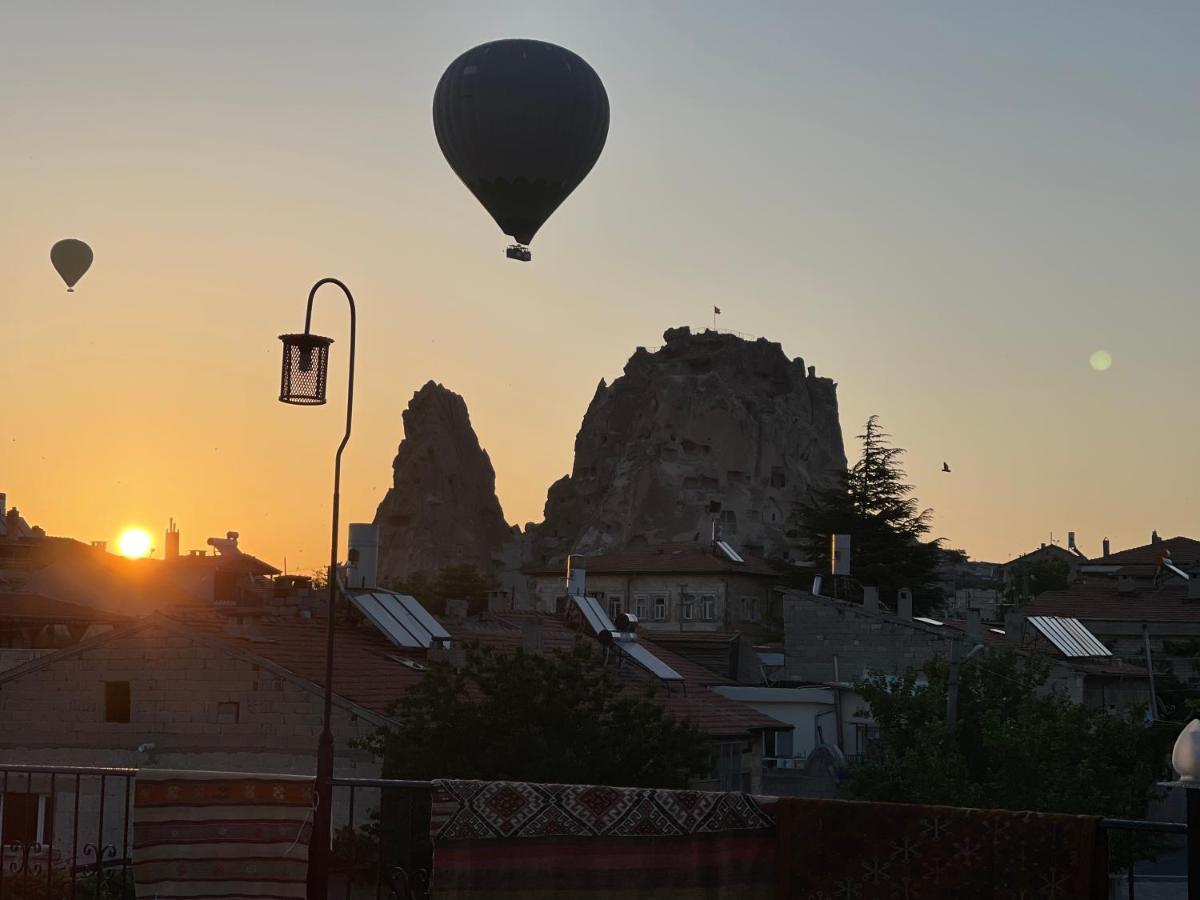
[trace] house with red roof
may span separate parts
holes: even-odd
[[[1027,615],[1067,616],[1077,618],[1121,657],[1144,660],[1147,646],[1154,660],[1171,659],[1180,678],[1192,677],[1195,658],[1200,656],[1200,541],[1181,536],[1161,540],[1156,533],[1148,544],[1105,555],[1080,564],[1076,581],[1066,589],[1042,593],[1025,610]]]
[[[105,633],[0,672],[0,763],[138,766],[303,773],[313,771],[322,710],[325,649],[324,622],[263,616],[246,625],[213,613],[191,610],[172,614],[156,613],[122,624]],[[354,615],[338,626],[333,680],[337,775],[378,777],[379,763],[352,745],[389,720],[389,707],[424,677],[438,651],[398,646],[368,621]],[[649,686],[669,715],[694,721],[713,741],[713,772],[700,786],[759,788],[763,734],[786,726],[744,704],[721,697],[710,688],[728,680],[646,640],[645,648],[682,677],[666,685],[632,661],[611,659],[627,689],[644,693]],[[597,641],[569,626],[560,616],[514,613],[447,624],[455,647],[471,641],[509,653],[522,646],[534,653],[568,648],[577,640]]]

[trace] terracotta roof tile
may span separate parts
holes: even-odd
[[[1177,566],[1187,566],[1200,563],[1200,541],[1182,536],[1178,536],[1154,543],[1132,548],[1088,561],[1085,565],[1096,566],[1125,566],[1142,565],[1155,566],[1159,553],[1164,549],[1170,550],[1172,562]]]
[[[666,543],[633,548],[583,557],[581,565],[586,571],[599,575],[622,574],[743,574],[769,576],[779,574],[768,562],[758,557],[742,554],[745,563],[736,563],[723,556],[715,556],[709,543]],[[555,567],[530,568],[526,573],[536,575],[565,575],[565,564]]]
[[[1115,580],[1091,579],[1087,582],[1074,585],[1064,590],[1046,592],[1038,596],[1025,610],[1027,615],[1052,615],[1072,617],[1084,620],[1167,622],[1200,622],[1200,602],[1187,600],[1187,586],[1178,580],[1168,581],[1156,588],[1149,586],[1137,587],[1132,593],[1120,594]]]
[[[112,623],[126,621],[129,617],[55,599],[34,593],[0,593],[0,620],[9,621],[13,620],[51,622],[59,624],[90,623]]]

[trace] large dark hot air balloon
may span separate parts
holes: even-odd
[[[68,292],[74,292],[74,286],[90,267],[93,260],[92,249],[85,243],[77,239],[63,239],[54,244],[50,253],[52,264],[67,285]]]
[[[609,122],[609,100],[600,78],[587,62],[567,49],[537,40],[509,39],[483,44],[462,54],[446,69],[435,91],[433,107],[435,134],[448,163],[504,231],[518,242],[507,250],[509,257],[529,261],[527,246],[542,225],[591,170],[605,144]]]

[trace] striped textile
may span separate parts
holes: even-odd
[[[300,900],[306,896],[307,865],[313,797],[313,778],[298,776],[142,769],[136,776],[133,815],[133,863],[137,897],[188,900]]]
[[[431,825],[434,848],[433,897],[478,900],[527,900],[546,897],[567,900],[706,898],[713,900],[773,900],[776,891],[774,825],[753,797],[743,794],[507,782],[437,781],[434,786]]]

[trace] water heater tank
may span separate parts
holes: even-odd
[[[347,587],[351,589],[368,589],[377,587],[377,576],[379,543],[377,526],[372,523],[353,523],[349,525],[348,554],[346,568]]]

